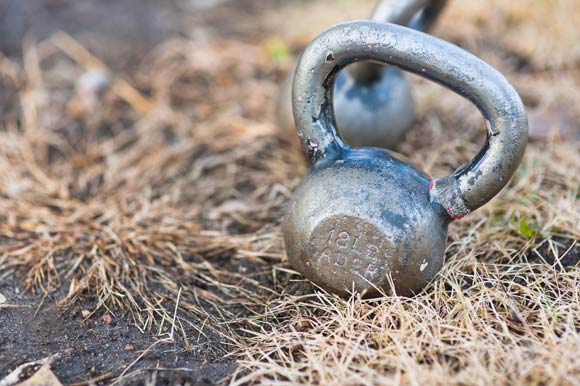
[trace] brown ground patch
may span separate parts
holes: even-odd
[[[234,36],[178,38],[165,41],[127,73],[114,72],[62,33],[25,46],[23,61],[0,58],[0,170],[0,291],[7,299],[0,307],[0,345],[0,377],[20,363],[62,351],[67,359],[55,364],[55,371],[65,383],[126,371],[122,382],[143,382],[154,375],[169,382],[217,381],[237,370],[223,382],[281,384],[310,383],[333,384],[574,384],[580,373],[578,358],[580,309],[577,242],[580,238],[580,144],[572,140],[580,128],[580,70],[576,21],[580,11],[574,0],[497,2],[453,2],[434,33],[468,49],[498,67],[516,85],[530,111],[542,119],[530,120],[544,140],[531,143],[523,164],[507,190],[489,204],[451,227],[445,269],[423,293],[412,299],[393,296],[373,300],[343,299],[320,292],[303,282],[286,264],[279,227],[289,196],[307,169],[299,155],[276,132],[272,103],[290,60],[285,53],[299,50],[317,31],[346,15],[359,15],[369,4],[345,2],[330,10],[317,3],[264,11],[263,28],[242,39]],[[466,102],[435,85],[413,77],[420,114],[401,151],[434,176],[441,176],[469,159],[479,148],[483,131],[479,113]],[[184,366],[195,372],[156,370]],[[302,18],[308,28],[294,28]],[[103,78],[109,85],[97,91]]]

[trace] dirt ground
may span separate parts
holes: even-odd
[[[580,376],[580,275],[580,55],[579,6],[575,0],[488,2],[451,2],[433,33],[480,56],[503,72],[519,91],[528,110],[531,136],[526,157],[512,182],[494,201],[450,227],[445,268],[427,288],[415,298],[392,296],[375,299],[339,298],[313,287],[287,265],[280,228],[289,198],[308,168],[300,154],[276,127],[274,107],[278,91],[295,57],[313,36],[336,21],[365,17],[372,7],[372,1],[233,1],[109,2],[97,9],[92,2],[37,1],[0,3],[0,250],[0,380],[20,365],[52,356],[51,370],[63,384],[281,384],[412,384],[577,384]],[[483,143],[483,122],[477,110],[456,95],[411,75],[417,107],[417,120],[399,151],[435,177],[444,175],[470,159]]]

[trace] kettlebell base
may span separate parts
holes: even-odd
[[[306,264],[315,269],[321,282],[330,283],[328,286],[331,291],[343,294],[354,292],[365,294],[380,294],[379,288],[387,288],[387,277],[391,269],[383,262],[396,252],[391,244],[385,241],[385,236],[376,225],[367,220],[348,215],[335,215],[325,219],[314,229],[308,242],[308,256]]]

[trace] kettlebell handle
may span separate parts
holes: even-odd
[[[332,96],[335,78],[340,70],[351,63],[364,60],[371,60],[398,67],[436,82],[466,98],[476,105],[485,118],[487,129],[486,143],[470,163],[460,168],[447,177],[431,181],[430,192],[431,201],[442,206],[453,219],[460,218],[483,205],[496,195],[506,184],[517,168],[522,158],[527,144],[528,131],[526,114],[521,98],[502,74],[475,56],[452,44],[415,30],[392,24],[369,21],[354,21],[336,25],[320,35],[306,49],[299,61],[293,82],[293,109],[295,120],[304,150],[314,167],[320,160],[337,158],[349,148],[337,133],[333,110]]]
[[[448,0],[383,0],[378,3],[373,12],[372,17],[373,21],[387,22],[406,26],[424,32],[429,30],[434,23],[446,4]]]
[[[381,0],[376,6],[372,14],[371,20],[382,22],[392,23],[409,27],[423,32],[427,32],[431,28],[446,5],[447,0]],[[362,84],[370,83],[379,78],[383,68],[381,64],[370,62],[360,62],[349,66],[348,70],[353,79]]]

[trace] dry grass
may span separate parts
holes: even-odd
[[[297,384],[577,384],[580,377],[580,279],[578,263],[580,259],[580,143],[563,138],[563,126],[580,127],[580,38],[576,23],[580,9],[575,0],[494,2],[453,2],[435,33],[460,44],[498,67],[513,81],[536,118],[531,124],[549,123],[538,129],[548,139],[530,144],[525,160],[509,188],[491,203],[451,227],[445,268],[433,283],[417,298],[341,299],[306,286],[286,265],[279,227],[289,196],[306,169],[299,154],[274,135],[273,102],[282,73],[264,45],[233,41],[175,40],[158,47],[128,79],[109,73],[105,65],[64,34],[26,47],[23,64],[0,58],[1,113],[0,150],[0,278],[15,274],[29,291],[52,292],[66,286],[61,302],[65,307],[80,299],[97,299],[96,309],[129,308],[139,328],[161,333],[208,325],[222,336],[243,366],[232,383]],[[457,97],[420,79],[414,79],[419,115],[416,127],[401,150],[434,175],[443,175],[477,152],[483,131],[478,113]],[[99,92],[91,80],[107,77],[109,86]],[[180,340],[186,350],[194,343],[184,335]]]
[[[15,93],[13,110],[6,113],[1,134],[0,160],[2,167],[0,209],[2,214],[0,272],[15,272],[30,291],[54,291],[66,283],[68,290],[61,302],[65,306],[80,298],[96,298],[99,308],[129,307],[143,331],[171,322],[176,295],[182,287],[180,308],[205,320],[220,311],[218,326],[237,318],[213,303],[227,302],[247,307],[262,303],[254,292],[272,292],[251,277],[283,258],[277,227],[290,193],[300,156],[284,150],[279,141],[262,133],[272,131],[269,115],[263,107],[277,90],[272,81],[255,79],[257,71],[268,71],[259,59],[261,49],[231,41],[201,48],[199,42],[176,41],[159,48],[150,64],[132,80],[146,92],[130,87],[125,80],[107,73],[107,69],[66,35],[59,35],[27,49],[23,67],[3,58],[1,63],[6,88]],[[87,77],[96,78],[108,75],[110,86],[101,95],[91,91]],[[214,308],[213,314],[203,310],[200,298]],[[250,264],[251,272],[243,271],[237,260]]]

